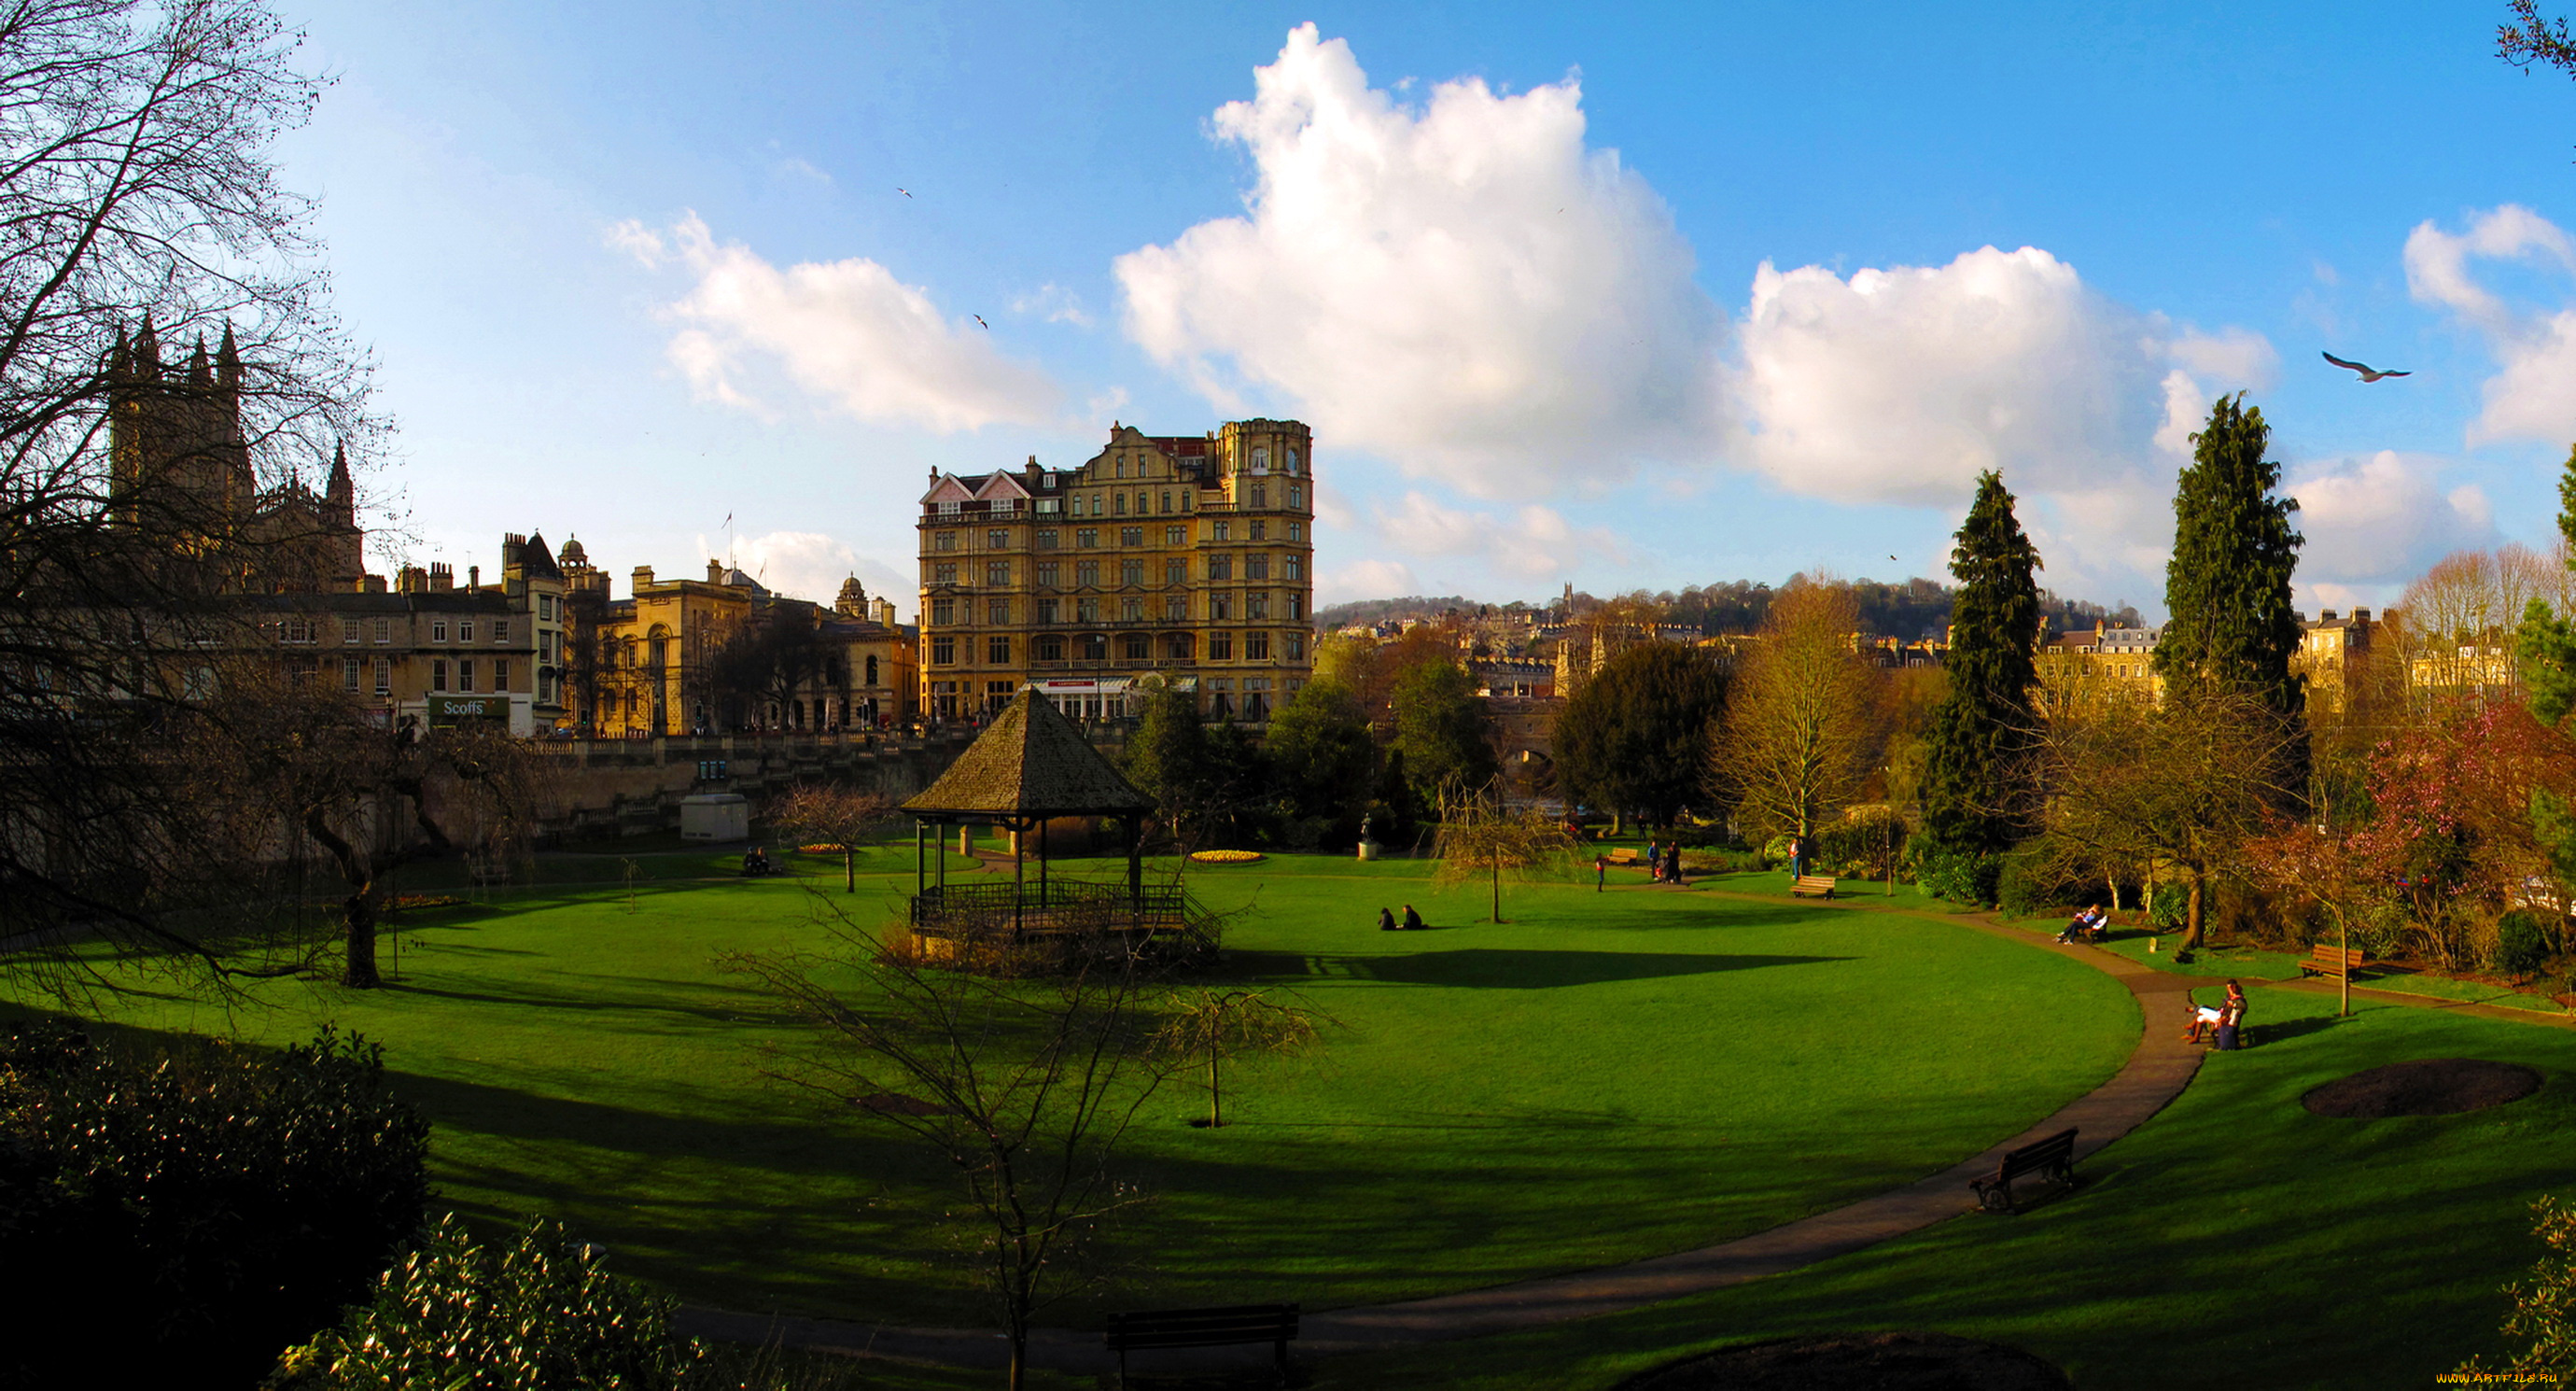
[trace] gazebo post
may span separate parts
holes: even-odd
[[[1011,827],[1014,849],[1014,945],[1018,945],[1024,930],[1025,892],[1024,857],[1018,853],[1021,839],[1025,832],[1025,822]]]
[[[1128,836],[1129,884],[1131,900],[1131,912],[1142,913],[1141,877],[1141,837],[1143,818],[1141,814],[1131,813],[1127,819]]]
[[[1048,839],[1047,820],[1042,817],[1037,820],[1038,863],[1041,906],[1046,906],[1048,902]]]
[[[916,902],[927,886],[927,869],[925,849],[927,823],[922,817],[916,816]]]

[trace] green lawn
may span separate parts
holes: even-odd
[[[2263,1388],[2422,1386],[2471,1352],[2496,1348],[2502,1285],[2537,1258],[2526,1205],[2542,1192],[2576,1190],[2564,1154],[2576,1118],[2576,1037],[2560,1030],[2391,1005],[2363,1005],[2337,1023],[2332,999],[2256,989],[2252,997],[2257,1047],[2210,1057],[2188,1092],[2152,1122],[2086,1163],[2080,1191],[2015,1218],[1966,1216],[1907,1238],[1768,1281],[1561,1328],[1324,1365],[1320,1387],[1608,1387],[1624,1375],[1709,1347],[1827,1329],[1931,1329],[2016,1344],[2059,1362],[2086,1391],[2153,1390],[2197,1381]],[[2539,1094],[2507,1106],[2461,1116],[2364,1121],[2314,1117],[2297,1103],[2309,1087],[2384,1062],[2446,1055],[2499,1059],[2538,1067],[2548,1079]]]
[[[1938,920],[1647,887],[1511,886],[1505,926],[1475,924],[1480,892],[1433,893],[1423,865],[1293,857],[1191,872],[1192,891],[1217,907],[1250,906],[1228,938],[1230,974],[1294,989],[1340,1022],[1310,1054],[1239,1068],[1226,1130],[1188,1127],[1205,1102],[1185,1088],[1159,1097],[1129,1156],[1153,1203],[1128,1229],[1135,1272],[1117,1302],[1178,1303],[1295,1298],[1314,1308],[1408,1297],[1682,1249],[1763,1228],[1936,1170],[2030,1124],[2115,1071],[2136,1039],[2137,1012],[2119,985],[2081,966]],[[661,876],[602,884],[591,861],[548,862],[551,887],[495,892],[487,904],[419,918],[404,934],[398,984],[377,993],[281,982],[250,1008],[215,1009],[170,996],[127,998],[112,1011],[127,1024],[286,1040],[330,1019],[385,1043],[399,1086],[436,1121],[435,1175],[448,1200],[478,1217],[547,1211],[617,1252],[620,1264],[698,1302],[851,1317],[958,1323],[980,1319],[934,1219],[951,1202],[947,1177],[925,1156],[885,1135],[831,1118],[759,1075],[762,1047],[795,1031],[748,981],[713,969],[718,952],[816,944],[807,885],[837,886],[837,860],[801,883],[703,878],[722,864],[675,854]],[[874,920],[908,887],[912,849],[875,851],[855,901]],[[1415,902],[1439,930],[1398,936],[1374,931],[1376,908]]]

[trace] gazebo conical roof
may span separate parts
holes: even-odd
[[[1024,818],[1082,815],[1124,815],[1152,810],[1155,801],[1128,782],[1090,743],[1077,726],[1032,688],[1023,690],[934,784],[902,805],[904,811],[931,818],[993,817]]]

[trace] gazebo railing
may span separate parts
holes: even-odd
[[[1054,932],[1122,927],[1183,929],[1189,925],[1187,894],[1176,885],[1145,886],[1133,893],[1127,885],[1052,878],[1044,882],[962,884],[925,887],[911,899],[910,922],[914,928],[940,935],[977,934],[995,931]]]

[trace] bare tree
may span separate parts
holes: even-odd
[[[1505,877],[1523,878],[1566,863],[1579,844],[1561,821],[1531,806],[1515,813],[1502,806],[1496,789],[1490,784],[1484,793],[1444,795],[1434,852],[1441,861],[1433,882],[1443,887],[1452,887],[1480,877],[1489,879],[1492,896],[1491,921],[1501,924],[1501,886]]]
[[[1779,593],[1771,605],[1760,633],[1740,661],[1725,730],[1709,769],[1711,787],[1736,801],[1741,818],[1764,831],[1808,836],[1854,797],[1873,766],[1875,687],[1882,675],[1856,653],[1857,607],[1848,586],[1800,577]]]
[[[1316,1012],[1297,1004],[1284,1004],[1271,998],[1274,992],[1254,989],[1198,990],[1179,997],[1155,1039],[1169,1057],[1187,1063],[1204,1063],[1209,1100],[1208,1129],[1223,1126],[1221,1063],[1227,1058],[1253,1052],[1279,1052],[1303,1047],[1316,1037]]]
[[[0,415],[0,938],[96,931],[130,943],[200,946],[244,880],[225,860],[195,773],[173,756],[212,687],[210,654],[242,646],[241,593],[308,581],[291,554],[312,536],[293,511],[266,508],[277,484],[319,476],[343,441],[365,455],[382,426],[364,412],[367,362],[345,342],[327,308],[307,202],[278,187],[268,151],[278,134],[303,122],[323,86],[291,61],[298,42],[257,0],[20,0],[0,7]],[[159,346],[195,337],[196,361],[164,364]]]
[[[1028,975],[934,966],[913,950],[884,948],[826,897],[817,902],[841,949],[830,955],[738,956],[729,963],[761,980],[820,1030],[816,1043],[789,1056],[772,1074],[812,1090],[852,1116],[913,1135],[943,1155],[962,1184],[978,1238],[981,1274],[1000,1306],[1011,1348],[1009,1385],[1023,1385],[1028,1337],[1034,1313],[1069,1292],[1090,1239],[1134,1197],[1111,1173],[1114,1152],[1165,1077],[1165,1055],[1153,1045],[1161,991],[1132,954],[1110,943],[1072,944],[1051,955],[1058,969]]]
[[[855,859],[862,842],[881,832],[894,812],[892,800],[880,792],[822,784],[803,784],[773,802],[768,812],[772,826],[800,840],[810,836],[817,843],[835,848],[844,860],[845,892],[855,892]]]

